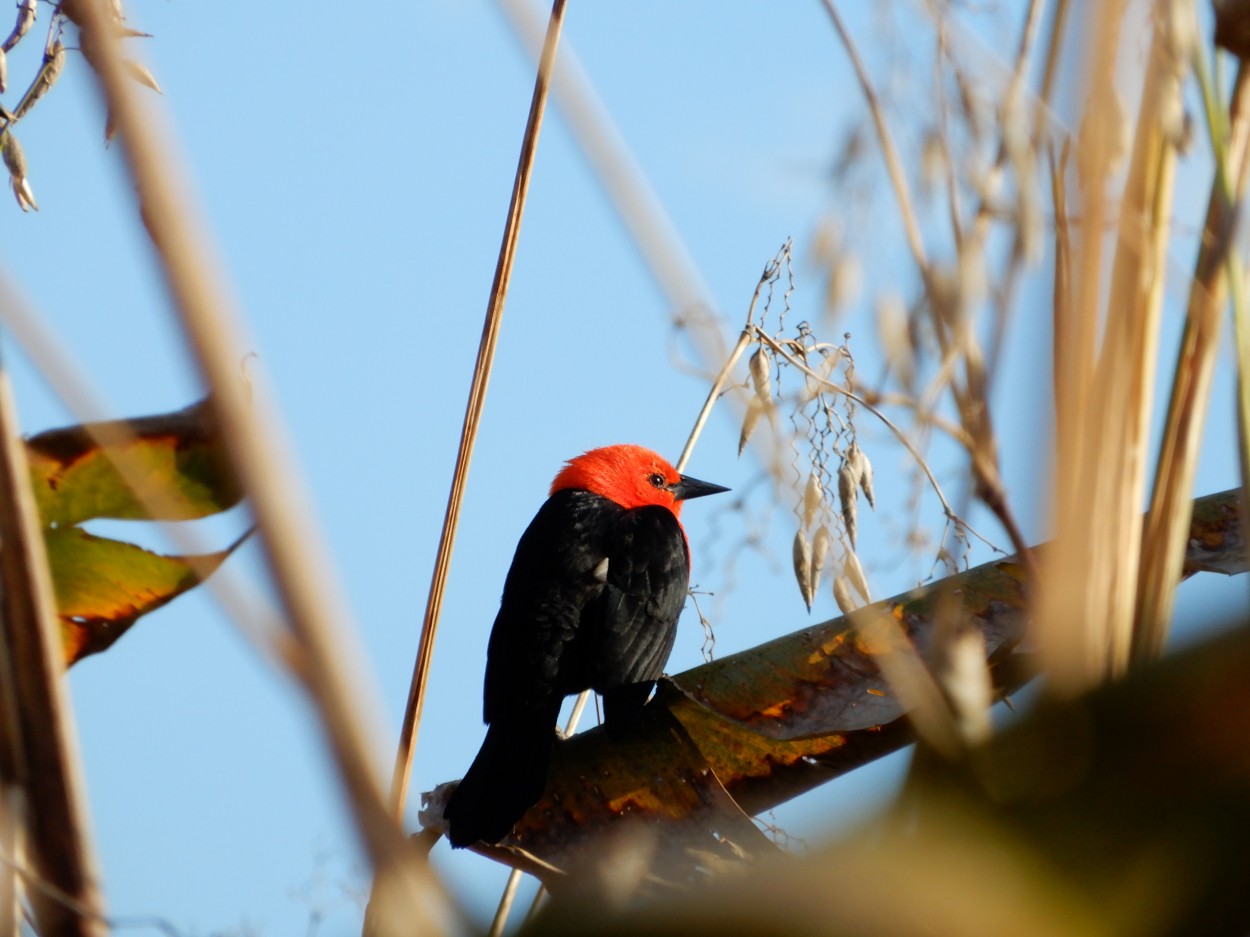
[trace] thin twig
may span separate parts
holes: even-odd
[[[754,326],[754,316],[756,307],[764,286],[776,278],[779,267],[777,260],[773,258],[766,266],[758,281],[748,308],[745,325],[734,348],[726,359],[710,388],[707,396],[675,467],[679,473],[684,470],[715,403],[722,393],[735,366],[751,340],[751,330]],[[783,254],[788,252],[790,241],[781,249]]]
[[[462,428],[462,432],[435,563],[396,758],[391,794],[392,809],[399,818],[403,813],[432,655],[467,477],[485,397],[514,259],[537,143],[545,109],[551,73],[564,16],[566,0],[554,0],[537,75],[499,255]]]
[[[751,333],[745,329],[741,332],[738,341],[712,385],[675,467],[681,473],[687,464],[696,443],[715,403],[723,391],[735,366],[745,350],[751,342]]]

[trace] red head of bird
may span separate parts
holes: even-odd
[[[652,505],[666,507],[676,515],[680,513],[681,501],[729,490],[723,487],[682,475],[662,456],[642,446],[623,444],[594,449],[570,460],[552,482],[550,493],[568,489],[582,489],[601,495],[627,509],[632,509]]]

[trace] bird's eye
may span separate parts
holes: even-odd
[[[653,473],[648,478],[648,482],[653,486],[657,488],[664,488],[667,484],[667,479],[663,474],[657,473]]]

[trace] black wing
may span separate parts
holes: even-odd
[[[662,674],[675,640],[677,622],[687,594],[689,578],[689,555],[684,533],[674,514],[664,507],[646,507],[622,512],[610,533],[607,543],[608,566],[606,587],[592,606],[587,609],[587,630],[595,635],[593,688],[605,695],[607,720],[611,725],[612,709],[625,710],[638,709],[649,694],[652,682]]]
[[[542,506],[520,539],[505,584],[500,608],[490,638],[484,688],[484,718],[487,723],[537,711],[549,712],[553,728],[562,697],[592,686],[586,635],[581,634],[584,610],[602,594],[607,533],[627,511],[604,497],[573,489],[555,493]]]

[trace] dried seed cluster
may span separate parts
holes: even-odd
[[[806,321],[791,330],[785,322],[793,280],[784,295],[785,304],[773,333],[764,331],[772,301],[772,286],[781,279],[781,269],[789,270],[791,242],[787,242],[765,270],[760,286],[770,288],[758,325],[748,319],[747,329],[757,346],[748,359],[746,386],[750,395],[739,438],[739,453],[744,449],[764,415],[775,428],[779,413],[786,413],[793,432],[789,432],[790,466],[798,496],[794,508],[797,523],[792,548],[793,572],[804,602],[810,611],[826,570],[833,570],[833,595],[844,612],[853,607],[852,590],[864,603],[871,599],[866,579],[855,552],[858,529],[858,504],[860,493],[875,507],[871,464],[858,442],[854,426],[855,402],[845,393],[853,384],[854,360],[847,344],[837,345],[819,341]],[[788,389],[782,373],[801,375],[801,384],[793,390]]]
[[[77,22],[76,0],[62,0],[51,4],[52,14],[39,69],[15,107],[11,109],[0,103],[0,152],[10,175],[10,184],[19,207],[24,211],[38,208],[27,174],[27,161],[22,147],[12,128],[29,113],[54,85],[64,69],[68,50],[64,35],[68,24]],[[38,0],[18,0],[16,21],[11,32],[0,46],[0,96],[8,91],[8,54],[29,33],[37,18]],[[124,17],[120,0],[109,0],[108,8],[119,38],[141,37],[148,35],[126,28],[123,24]],[[137,61],[126,60],[126,68],[136,80],[160,93],[159,86],[149,70]],[[112,118],[106,121],[105,142],[112,137]]]

